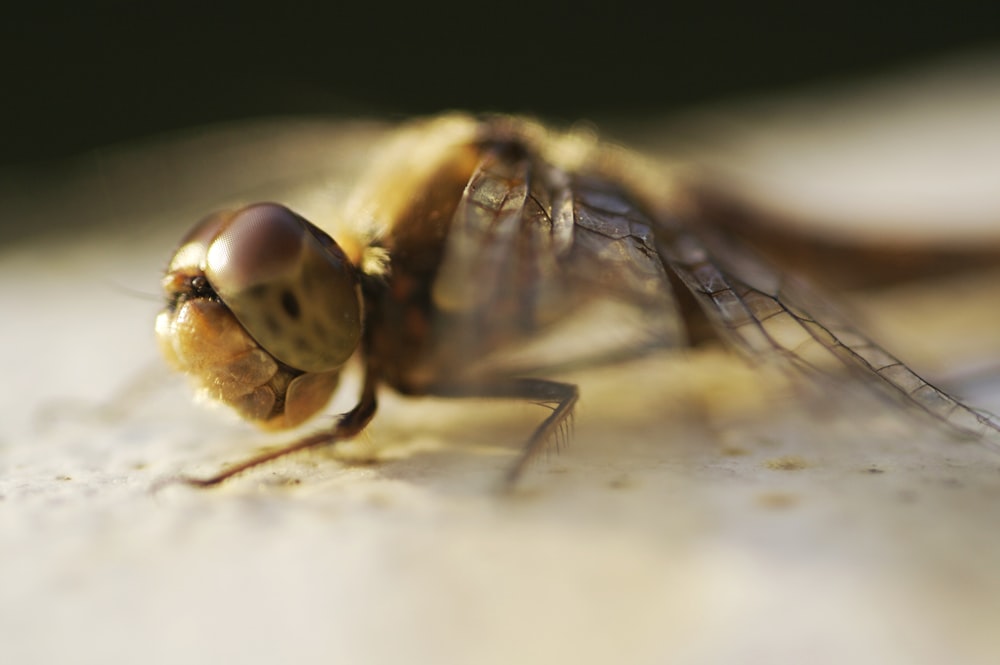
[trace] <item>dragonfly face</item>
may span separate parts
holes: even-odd
[[[178,368],[193,375],[209,395],[234,407],[243,416],[271,428],[296,426],[322,408],[335,390],[341,367],[357,348],[361,333],[360,287],[355,269],[332,239],[308,222],[277,204],[258,204],[231,212],[214,214],[201,222],[186,236],[170,264],[163,284],[169,305],[156,319],[156,332],[166,357]]]
[[[858,331],[805,285],[776,271],[716,228],[697,207],[684,204],[675,179],[632,155],[580,135],[557,135],[521,119],[448,116],[405,128],[375,164],[344,212],[359,225],[351,244],[361,248],[352,261],[330,237],[284,207],[266,203],[206,218],[182,242],[163,279],[169,305],[157,320],[157,332],[167,358],[212,396],[231,405],[245,417],[269,427],[295,426],[320,409],[335,389],[341,365],[358,349],[366,375],[358,405],[329,430],[196,483],[208,485],[292,450],[331,443],[358,433],[375,413],[377,387],[384,383],[406,394],[519,398],[552,405],[553,411],[532,435],[506,479],[511,483],[570,414],[577,398],[577,387],[538,376],[554,364],[601,360],[715,337],[751,357],[797,369],[848,368],[879,389],[965,435],[996,435],[996,422],[933,387]],[[586,317],[602,330],[601,342],[576,349],[565,337],[528,361],[512,361],[508,351],[546,338],[562,325]]]

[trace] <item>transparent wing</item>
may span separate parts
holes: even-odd
[[[432,294],[442,319],[439,337],[451,358],[475,359],[480,366],[516,368],[561,365],[636,354],[649,347],[683,343],[683,333],[666,270],[655,248],[651,221],[622,193],[604,181],[584,179],[561,170],[520,148],[503,145],[487,150],[471,177],[452,221],[442,264]]]
[[[1000,440],[1000,427],[994,417],[969,407],[926,381],[854,327],[844,315],[805,284],[770,267],[749,250],[714,232],[709,223],[689,224],[659,213],[651,219],[626,189],[602,172],[565,172],[517,142],[498,141],[483,152],[454,215],[433,295],[442,326],[434,337],[442,343],[438,366],[449,371],[472,364],[492,374],[524,367],[539,368],[637,355],[651,348],[684,343],[686,335],[671,276],[691,293],[719,337],[752,359],[775,361],[781,365],[829,377],[844,366],[862,381],[966,435]]]
[[[827,300],[816,293],[804,282],[778,272],[747,250],[733,245],[709,229],[693,230],[676,221],[663,218],[657,226],[657,245],[663,259],[695,297],[722,338],[753,359],[771,359],[811,372],[829,373],[831,365],[843,365],[870,384],[965,435],[1000,440],[1000,426],[992,415],[969,407],[926,381],[856,328]]]

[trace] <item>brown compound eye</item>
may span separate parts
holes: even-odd
[[[204,250],[204,273],[215,292],[240,323],[264,350],[286,365],[305,372],[323,372],[339,368],[353,353],[361,340],[361,299],[357,271],[340,248],[329,236],[284,206],[271,203],[260,203],[238,210],[225,221],[207,224],[215,234]]]

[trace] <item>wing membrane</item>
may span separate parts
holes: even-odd
[[[639,354],[637,350],[684,343],[686,331],[673,293],[675,284],[689,291],[720,338],[754,361],[771,361],[809,373],[830,376],[844,366],[860,380],[966,434],[1000,439],[1000,426],[994,417],[969,407],[923,379],[855,327],[848,318],[805,283],[776,270],[752,252],[713,230],[710,220],[680,220],[653,205],[654,214],[647,214],[618,175],[599,168],[561,168],[545,158],[544,146],[510,139],[506,127],[483,152],[454,214],[434,292],[435,304],[444,315],[438,338],[454,366],[473,363],[497,373],[498,368],[542,367]],[[508,349],[526,347],[541,349],[525,356]],[[499,348],[508,350],[494,363]]]
[[[697,299],[723,339],[753,359],[775,359],[806,371],[828,373],[833,361],[838,361],[863,379],[872,379],[890,395],[969,436],[1000,439],[1000,426],[990,414],[969,407],[919,376],[898,359],[861,332],[827,300],[819,296],[806,284],[794,278],[784,276],[744,249],[735,247],[709,230],[697,232],[678,223],[667,220],[659,225],[658,246],[665,261]]]
[[[482,363],[484,353],[503,348],[486,362],[495,372],[498,365],[515,367],[575,364],[626,353],[636,355],[641,349],[683,342],[683,333],[665,268],[656,250],[651,222],[620,189],[600,179],[590,179],[561,170],[533,154],[503,146],[487,150],[470,179],[452,221],[442,265],[434,286],[434,302],[443,315],[440,335],[449,354]]]

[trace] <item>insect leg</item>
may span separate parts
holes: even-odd
[[[362,431],[371,420],[377,410],[376,389],[376,382],[373,374],[370,370],[366,375],[364,386],[358,404],[349,411],[341,415],[331,429],[314,433],[279,449],[273,450],[245,460],[229,467],[215,475],[205,478],[197,478],[186,476],[180,476],[168,479],[165,484],[180,483],[196,487],[205,488],[217,485],[242,472],[299,451],[329,445],[352,438]]]
[[[503,488],[509,490],[518,482],[529,462],[542,450],[552,437],[565,436],[566,428],[571,420],[573,409],[580,395],[577,385],[536,378],[516,378],[484,383],[432,385],[426,394],[449,397],[488,398],[506,398],[526,400],[551,407],[552,411],[535,429],[522,448],[516,460],[508,469],[503,478]]]

